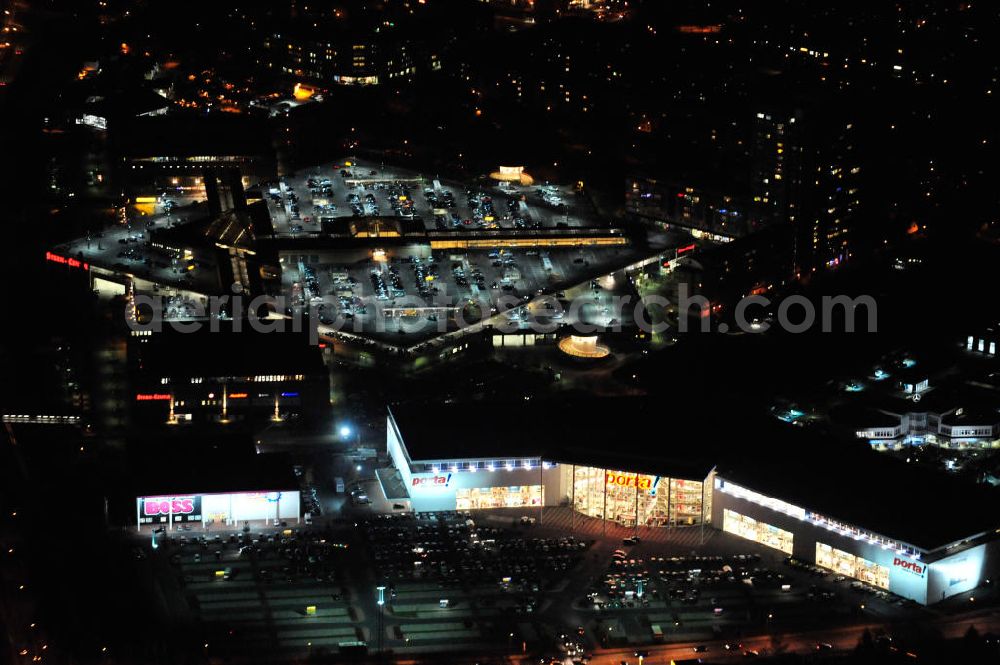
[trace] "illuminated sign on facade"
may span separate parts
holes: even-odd
[[[47,251],[45,257],[47,261],[65,265],[72,268],[77,268],[85,270],[89,270],[90,268],[89,264],[74,258],[61,256]]]
[[[446,475],[438,475],[423,477],[413,477],[411,481],[411,486],[415,488],[430,488],[428,487],[444,488],[450,485],[452,474],[450,473]]]
[[[925,566],[912,561],[906,560],[896,556],[893,561],[893,566],[910,572],[922,577],[924,576]]]
[[[165,393],[151,393],[147,394],[141,393],[135,396],[136,401],[168,401],[173,397],[169,394]]]
[[[201,497],[196,495],[190,496],[162,497],[144,497],[139,500],[140,505],[139,524],[145,524],[155,523],[201,521]]]
[[[606,472],[606,483],[608,486],[631,487],[636,487],[637,483],[640,490],[649,491],[655,486],[654,477],[650,476],[611,471]]]

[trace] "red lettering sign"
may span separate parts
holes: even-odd
[[[77,268],[85,270],[89,270],[89,264],[87,263],[71,257],[64,257],[47,251],[45,257],[48,261],[65,265],[72,268]]]
[[[922,576],[924,572],[924,566],[921,565],[914,562],[895,557],[893,563],[894,567],[895,566]]]
[[[447,487],[450,482],[451,474],[445,476],[419,477],[413,477],[411,483],[413,487]]]
[[[136,401],[168,401],[172,398],[170,394],[160,393],[155,393],[151,394],[136,394]]]

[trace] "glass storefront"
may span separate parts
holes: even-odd
[[[859,557],[857,559],[857,578],[865,583],[888,590],[889,588],[889,569],[886,567]]]
[[[456,494],[456,506],[457,510],[504,508],[537,507],[542,504],[543,496],[542,486],[538,485],[526,486],[494,487],[463,489],[457,489]]]
[[[889,589],[889,569],[886,567],[817,541],[816,548],[816,564],[821,567],[827,568],[845,576],[857,579],[874,586],[885,589]]]
[[[725,508],[724,513],[723,530],[734,535],[777,549],[791,555],[793,550],[794,535],[790,532],[741,514]]]
[[[702,492],[703,482],[674,479],[670,483],[670,502],[672,509],[675,523],[682,524],[691,524],[700,523],[702,514]]]
[[[693,525],[703,522],[703,482],[677,479],[645,474],[579,466],[573,468],[572,491],[572,502],[577,511],[588,516],[611,521],[627,527],[636,525],[636,519],[641,526]]]
[[[816,547],[816,565],[829,569],[846,576],[855,577],[856,571],[856,561],[857,557],[849,553],[833,548],[826,544],[817,542]]]

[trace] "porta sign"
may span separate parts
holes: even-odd
[[[608,471],[606,474],[606,484],[609,486],[636,487],[637,483],[640,490],[649,491],[653,486],[653,478],[649,476],[632,473],[625,473]]]
[[[925,565],[898,557],[894,557],[893,564],[894,568],[903,569],[921,577],[924,575]]]
[[[430,488],[445,488],[449,486],[452,474],[450,473],[446,475],[439,475],[420,477],[413,477],[411,483],[412,487],[425,489]]]

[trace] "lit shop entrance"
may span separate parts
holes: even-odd
[[[794,535],[790,532],[725,508],[723,516],[723,531],[779,550],[789,555],[793,554]]]
[[[568,465],[571,475],[571,503],[577,512],[626,527],[645,526],[677,526],[700,525],[711,520],[711,494],[705,495],[704,487],[711,487],[711,478],[706,482],[598,468]]]
[[[461,489],[456,490],[456,509],[461,510],[504,508],[537,507],[543,504],[543,488],[540,484],[529,486],[492,487]]]
[[[889,590],[889,569],[886,567],[823,543],[817,542],[816,547],[816,565],[832,570],[845,576],[860,580],[870,585]]]

